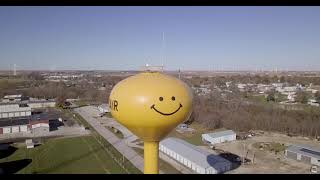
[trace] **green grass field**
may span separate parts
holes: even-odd
[[[142,172],[138,169],[128,160],[124,158],[123,160],[123,155],[108,142],[100,135],[96,132],[92,126],[78,114],[70,111],[71,110],[62,110],[66,113],[70,115],[73,114],[75,114],[75,120],[78,121],[79,124],[85,126],[85,127],[89,127],[96,142],[98,142],[99,141],[105,148],[110,153],[118,160],[124,161],[122,162],[121,162],[128,172],[132,174],[141,174]]]
[[[16,173],[20,174],[31,174],[36,173],[47,174],[53,174],[57,173],[61,174],[70,173],[74,174],[83,173],[92,173],[107,174],[111,173],[120,174],[124,174],[127,172],[119,166],[108,154],[100,144],[91,136],[84,136],[86,137],[65,138],[55,139],[51,139],[47,141],[42,145],[36,147],[32,149],[28,149],[24,146],[18,148],[14,153],[7,157],[0,159],[0,164],[7,161],[11,161],[25,159],[32,159],[31,163]]]

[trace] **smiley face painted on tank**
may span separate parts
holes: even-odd
[[[165,137],[173,129],[180,123],[189,118],[192,108],[193,93],[186,83],[174,77],[161,73],[155,72],[146,72],[131,76],[123,80],[116,85],[110,93],[109,101],[112,117],[127,128],[141,139],[145,141],[159,141]]]
[[[173,96],[169,99],[169,98],[166,99],[168,102],[166,103],[172,103],[177,104],[177,108],[172,110],[171,112],[165,112],[159,108],[159,107],[155,105],[157,104],[153,104],[150,108],[156,112],[164,116],[168,116],[172,115],[176,113],[183,107],[181,103],[176,103],[176,98],[177,97]],[[163,104],[165,100],[165,99],[163,96],[160,96],[159,99],[159,104]],[[172,107],[172,104],[171,105]]]

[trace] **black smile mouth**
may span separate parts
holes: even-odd
[[[155,109],[154,110],[162,115],[168,116],[174,114],[180,110],[181,107],[182,109],[182,106],[180,102],[179,108],[175,111],[171,113],[164,113],[160,111],[155,108],[155,104],[154,103],[151,107],[151,109]]]

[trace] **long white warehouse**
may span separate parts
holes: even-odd
[[[228,171],[232,169],[232,163],[229,161],[217,155],[211,154],[199,148],[180,139],[174,138],[167,138],[160,142],[159,149],[161,152],[172,158],[182,164],[191,169],[196,173],[203,174],[217,174],[222,173]]]

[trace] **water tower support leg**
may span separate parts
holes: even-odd
[[[147,174],[159,174],[158,162],[159,152],[159,142],[144,142],[144,173]]]

